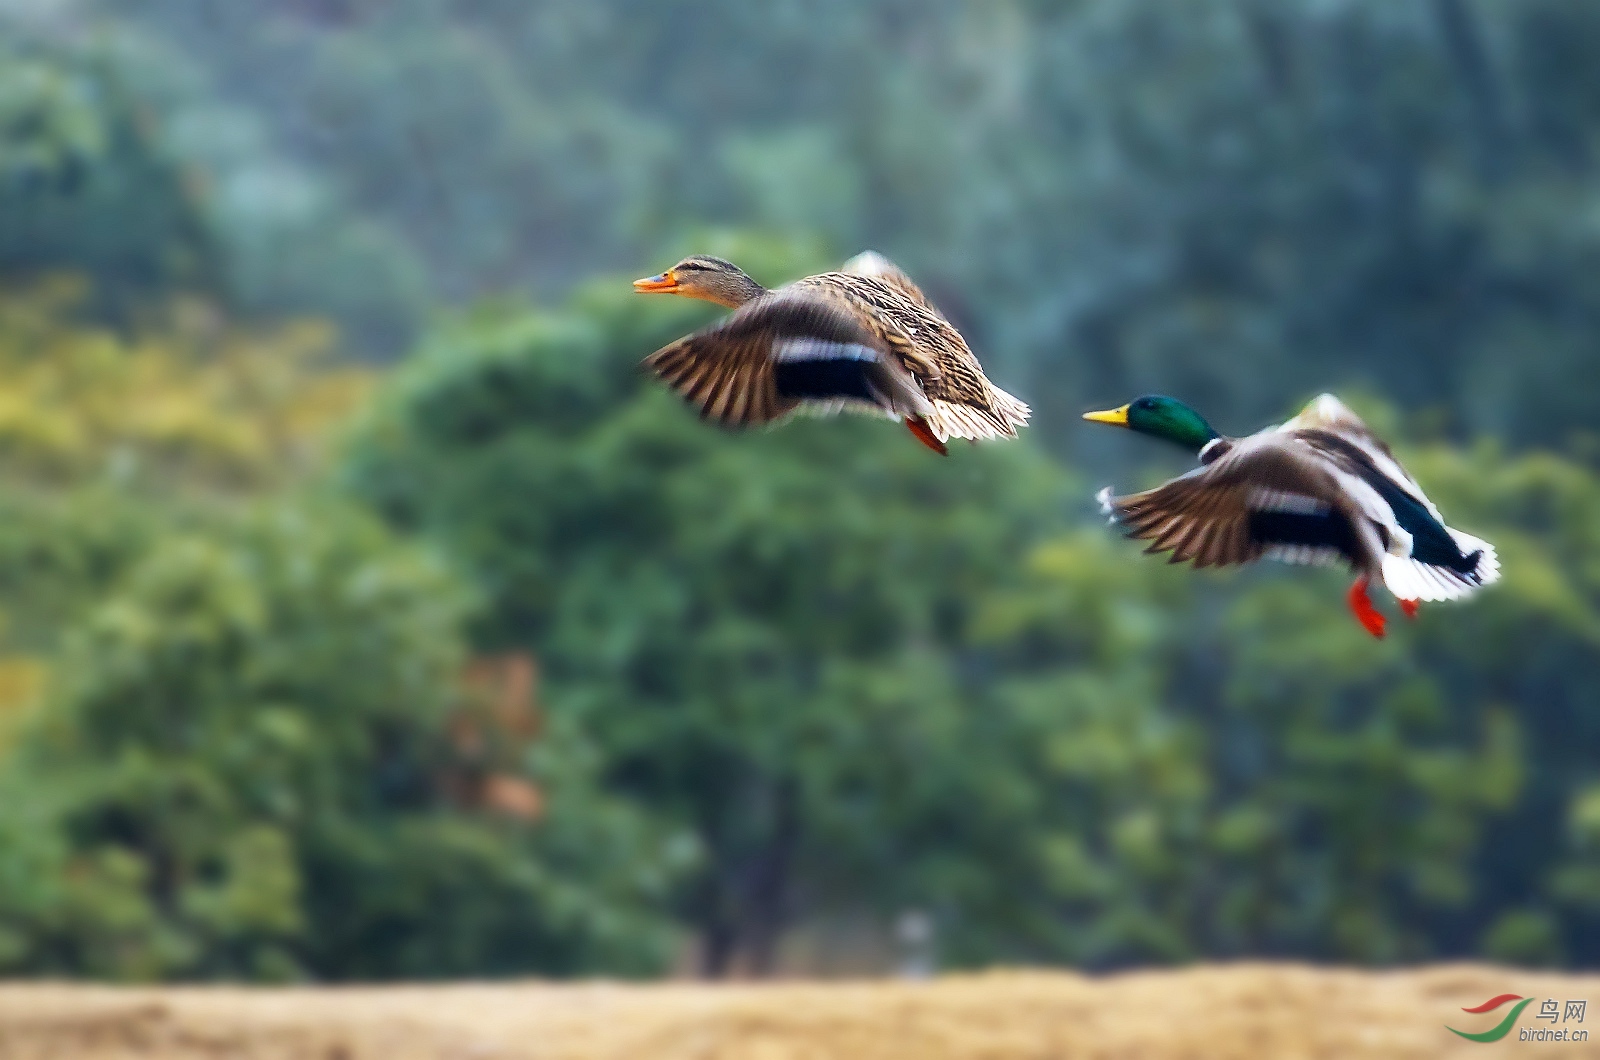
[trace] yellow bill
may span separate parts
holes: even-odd
[[[1129,406],[1125,405],[1112,410],[1090,412],[1083,414],[1083,419],[1090,421],[1127,427]]]

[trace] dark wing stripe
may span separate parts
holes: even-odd
[[[1220,523],[1202,524],[1197,532],[1187,542],[1189,557],[1197,567],[1210,566],[1210,546],[1212,537],[1220,528]]]
[[[673,384],[680,388],[687,384],[695,374],[698,366],[696,362],[688,356],[686,353],[673,363],[670,369],[670,378]]]
[[[1142,508],[1132,503],[1127,503],[1117,514],[1118,519],[1129,532],[1141,531],[1149,528],[1151,520],[1150,509]]]
[[[737,426],[738,422],[732,415],[734,398],[741,384],[741,379],[747,366],[743,364],[738,364],[725,374],[717,391],[714,395],[711,407],[711,418],[730,426]]]
[[[1194,548],[1195,563],[1197,567],[1206,567],[1218,562],[1220,541],[1226,532],[1228,524],[1217,523],[1203,527]]]
[[[878,404],[880,399],[872,383],[870,371],[877,366],[872,362],[848,358],[835,360],[814,359],[778,362],[773,371],[775,384],[779,395],[802,400],[823,400],[843,398]]]
[[[1181,517],[1160,512],[1160,520],[1158,525],[1152,527],[1149,535],[1157,552],[1170,546],[1172,540],[1182,528]]]
[[[1207,558],[1209,566],[1222,566],[1230,562],[1241,562],[1242,558],[1237,555],[1237,537],[1238,520],[1231,520],[1226,524],[1219,526],[1211,542]]]
[[[1334,548],[1353,562],[1359,559],[1358,545],[1348,519],[1337,513],[1315,515],[1311,514],[1274,511],[1251,513],[1249,522],[1252,536],[1264,542],[1321,548]]]
[[[1161,512],[1152,512],[1142,518],[1138,527],[1139,536],[1144,537],[1159,536],[1160,532],[1167,522],[1167,517]]]
[[[643,364],[708,418],[731,426],[768,422],[792,412],[803,400],[845,398],[881,405],[893,413],[899,403],[922,401],[908,375],[878,363],[886,351],[883,342],[866,328],[858,314],[837,296],[816,288],[784,290],[757,298],[718,323],[659,350]],[[778,373],[793,385],[779,388]]]
[[[1207,567],[1217,564],[1216,556],[1220,541],[1227,531],[1231,521],[1224,514],[1218,518],[1203,524],[1200,530],[1190,542],[1189,557],[1197,567]]]
[[[753,366],[746,365],[739,368],[729,389],[731,400],[728,417],[729,423],[740,427],[746,423],[752,396],[756,391]]]
[[[1174,515],[1163,528],[1159,536],[1155,538],[1151,547],[1157,551],[1163,551],[1175,547],[1182,537],[1187,525],[1181,515]]]
[[[717,388],[711,392],[707,413],[713,419],[724,420],[728,405],[740,371],[739,366],[735,366],[732,371],[717,381]]]
[[[684,363],[676,347],[667,347],[646,359],[645,366],[656,373],[659,377],[671,384],[675,382],[675,377],[681,370]]]
[[[689,402],[699,408],[702,414],[706,413],[709,400],[720,373],[719,366],[709,362],[700,367],[682,386],[680,390]]]
[[[776,417],[770,398],[770,388],[763,385],[751,385],[749,389],[749,402],[744,423],[761,423]]]
[[[717,367],[713,362],[690,363],[676,382],[677,389],[690,401],[696,401],[695,395],[705,381],[715,373]]]
[[[1204,523],[1196,519],[1192,518],[1180,525],[1173,537],[1171,549],[1172,553],[1169,562],[1177,563],[1190,559],[1193,553],[1191,547],[1200,530],[1204,528]]]

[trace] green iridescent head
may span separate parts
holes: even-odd
[[[1157,395],[1145,395],[1117,409],[1084,414],[1084,419],[1118,426],[1166,440],[1198,454],[1207,443],[1219,437],[1218,433],[1192,408],[1173,398]]]

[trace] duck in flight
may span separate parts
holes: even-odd
[[[1367,591],[1374,579],[1389,588],[1408,617],[1414,617],[1420,602],[1461,599],[1500,577],[1496,552],[1489,543],[1446,526],[1439,512],[1385,444],[1343,403],[1324,393],[1286,423],[1243,438],[1224,438],[1190,407],[1168,396],[1144,396],[1118,409],[1087,413],[1083,418],[1162,438],[1195,453],[1202,466],[1155,489],[1123,497],[1112,496],[1109,487],[1098,494],[1103,510],[1133,538],[1149,540],[1149,553],[1171,552],[1170,562],[1192,561],[1196,567],[1247,563],[1265,557],[1296,563],[1347,562],[1357,575],[1346,599],[1359,621],[1375,638],[1384,636],[1385,617],[1373,607]]]
[[[979,440],[1014,436],[1029,418],[1029,407],[990,383],[964,339],[902,270],[874,252],[865,252],[838,270],[808,277],[769,292],[731,262],[704,255],[691,255],[659,275],[633,281],[636,291],[666,293],[715,302],[736,310],[721,321],[664,347],[646,359],[644,365],[698,409],[704,418],[732,427],[770,423],[796,413],[864,412],[901,420],[921,443],[944,455],[950,437]]]

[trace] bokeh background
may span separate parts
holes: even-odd
[[[1589,0],[407,0],[3,0],[0,30],[0,973],[136,980],[903,972],[1003,963],[1064,963],[1096,969],[1254,955],[1378,965],[1472,956],[1545,967],[1600,965],[1600,9]],[[1469,605],[1432,607],[1376,643],[1344,611],[1340,572],[1282,568],[1199,574],[1143,558],[1094,514],[1094,488],[1144,486],[1184,463],[1146,440],[1081,424],[1077,414],[1157,390],[1189,399],[1226,432],[1256,430],[1334,389],[1389,435],[1453,523],[1498,544],[1506,579]],[[868,246],[902,263],[967,334],[998,382],[1037,410],[1023,441],[930,454],[889,423],[837,419],[736,436],[710,429],[634,369],[640,356],[715,316],[710,306],[632,295],[627,282],[697,250],[731,257],[769,285],[827,267]]]

